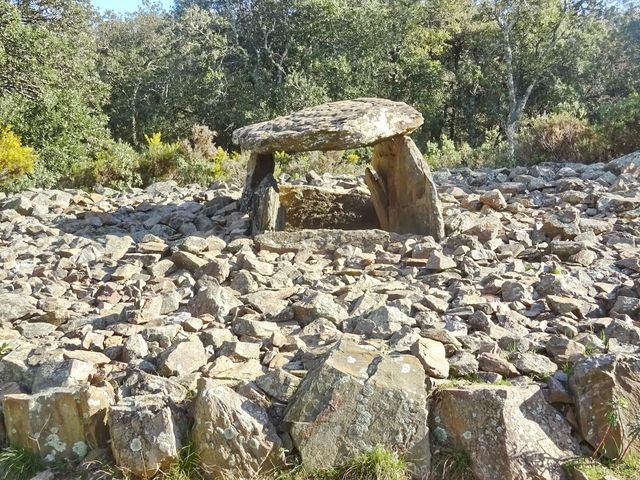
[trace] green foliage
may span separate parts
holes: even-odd
[[[166,472],[161,472],[156,478],[159,480],[203,480],[205,478],[200,470],[200,460],[197,452],[191,442],[188,442],[180,451],[179,457],[178,461],[170,466]]]
[[[140,172],[140,155],[128,144],[119,141],[117,142],[110,142],[101,150],[97,152],[95,159],[78,164],[72,170],[70,185],[77,187],[90,188],[96,185],[100,185],[119,190],[142,186],[142,180]]]
[[[359,154],[353,152],[342,155],[338,152],[307,152],[291,154],[284,152],[275,152],[274,157],[276,164],[275,176],[282,174],[290,175],[293,178],[303,178],[311,171],[321,174],[327,172],[335,174],[342,174],[351,175],[364,173],[364,166],[362,163],[362,158]]]
[[[410,478],[405,461],[396,454],[381,447],[377,447],[372,450],[355,456],[339,467],[315,470],[311,471],[298,467],[286,472],[274,474],[272,480],[406,480]]]
[[[37,453],[35,453],[28,449],[20,447],[8,447],[0,452],[0,478],[8,480],[28,480],[41,471],[45,469],[44,463]]]
[[[75,163],[87,160],[93,156],[96,145],[107,137],[101,107],[107,90],[97,75],[96,64],[97,53],[91,21],[92,10],[87,2],[75,0],[34,0],[27,2],[10,1],[0,2],[0,86],[0,124],[11,124],[17,135],[38,153],[39,159],[28,183],[46,187],[56,185],[60,179],[67,176]]]
[[[640,93],[633,92],[627,96],[616,100],[600,108],[598,112],[598,129],[602,137],[607,139],[607,148],[609,157],[614,158],[634,151],[640,149]]]
[[[440,142],[427,142],[424,156],[425,160],[433,170],[437,170],[447,168],[455,168],[466,166],[471,168],[494,167],[504,166],[507,162],[506,149],[506,145],[497,128],[493,128],[485,132],[485,139],[478,147],[473,148],[468,144],[464,142],[460,145],[456,145],[450,138],[444,135],[440,138]]]
[[[32,148],[23,146],[18,136],[12,132],[11,127],[4,127],[0,126],[0,187],[5,186],[17,177],[23,175],[32,171],[36,157]]]
[[[604,150],[604,140],[587,120],[579,117],[569,112],[559,112],[548,114],[540,115],[530,119],[523,124],[518,135],[518,150],[517,155],[519,164],[533,164],[546,161],[567,162],[591,162],[600,160],[603,156]]]
[[[636,480],[640,467],[640,456],[631,453],[620,462],[606,462],[602,463],[590,458],[586,458],[582,457],[571,460],[564,465],[565,470],[572,475],[578,472],[582,473],[588,480],[606,480],[613,477],[620,480]]]

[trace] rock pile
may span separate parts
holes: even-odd
[[[251,221],[239,208],[241,190],[221,184],[206,190],[163,183],[131,192],[27,191],[0,200],[0,401],[4,420],[0,441],[33,449],[49,461],[95,459],[99,451],[139,478],[149,478],[175,461],[188,436],[212,479],[228,473],[242,479],[281,465],[283,451],[296,452],[308,466],[325,466],[377,445],[401,450],[419,479],[448,452],[467,452],[476,479],[561,479],[564,460],[599,447],[613,459],[630,440],[628,426],[640,416],[640,201],[636,154],[605,165],[551,165],[475,171],[466,169],[435,172],[448,235],[445,240],[374,230],[305,230],[248,236]],[[309,174],[326,189],[363,188],[365,179]],[[613,401],[624,400],[620,428],[607,430],[607,415]]]

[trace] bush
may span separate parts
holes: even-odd
[[[147,141],[147,150],[143,153],[140,170],[145,184],[160,180],[174,180],[181,184],[196,183],[207,185],[214,181],[230,179],[236,181],[240,178],[244,179],[242,157],[236,153],[230,154],[214,143],[215,133],[204,126],[194,125],[190,138],[180,142],[164,143],[159,132],[145,137]]]
[[[4,127],[0,126],[0,187],[8,187],[10,182],[23,175],[32,171],[36,157],[32,148],[23,146],[18,136],[12,132],[11,127]]]
[[[494,128],[486,131],[484,140],[482,144],[475,148],[470,147],[466,142],[458,146],[449,138],[445,135],[442,135],[439,142],[428,142],[425,149],[424,158],[431,169],[436,170],[448,168],[466,167],[475,168],[504,166],[507,161],[507,153],[506,144],[498,128]]]
[[[537,116],[522,123],[517,140],[517,149],[516,158],[518,164],[533,164],[546,161],[567,162],[583,162],[588,163],[597,161],[604,156],[604,140],[587,120],[569,112],[559,112]]]
[[[75,167],[72,173],[72,186],[88,188],[98,185],[115,189],[122,190],[142,186],[142,179],[140,173],[140,156],[128,143],[119,142],[110,142],[101,150],[97,152],[94,160],[82,163]]]
[[[640,93],[634,92],[628,96],[620,99],[613,103],[602,107],[598,113],[598,123],[597,128],[603,138],[607,139],[607,153],[610,158],[615,158],[640,149]]]
[[[368,162],[370,158],[370,153],[364,149],[360,149],[343,152],[325,152],[315,151],[290,154],[285,152],[275,152],[274,156],[276,164],[275,177],[283,173],[289,175],[293,178],[303,178],[312,170],[319,174],[326,173],[337,175],[355,175],[364,173],[364,164]]]

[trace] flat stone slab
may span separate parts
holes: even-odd
[[[405,103],[376,98],[358,98],[360,99],[334,102],[304,109],[300,111],[268,121],[251,125],[233,131],[233,142],[242,148],[259,153],[266,153],[281,151],[291,153],[307,151],[321,151],[342,150],[372,145],[399,135],[407,135],[423,124],[423,118],[420,112]]]

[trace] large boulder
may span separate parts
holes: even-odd
[[[161,395],[142,395],[124,399],[117,405],[112,406],[108,412],[108,422],[111,441],[111,449],[117,465],[126,472],[144,479],[152,478],[156,473],[168,467],[177,461],[182,443],[184,430],[181,419],[176,415],[168,401]]]
[[[422,479],[430,469],[430,454],[428,437],[426,396],[424,371],[417,358],[407,355],[386,355],[348,341],[341,341],[328,355],[325,359],[306,375],[285,414],[285,422],[290,426],[289,432],[296,448],[300,453],[303,465],[310,468],[328,467],[342,463],[349,457],[378,446],[403,452],[414,474]]]
[[[562,464],[580,451],[577,441],[571,437],[571,428],[562,415],[546,402],[541,390],[537,386],[511,387],[480,385],[470,385],[443,389],[439,394],[433,408],[431,425],[433,438],[440,449],[466,452],[470,458],[472,470],[476,480],[523,480],[527,479],[546,480],[565,479]]]
[[[438,240],[444,237],[445,231],[441,205],[437,193],[436,186],[429,168],[417,146],[410,138],[401,136],[376,145],[371,164],[366,171],[366,182],[371,192],[373,202],[382,229],[400,233],[410,233],[422,235],[429,235]]]
[[[80,388],[52,388],[34,395],[20,394],[12,394],[4,397],[3,410],[7,437],[11,445],[27,448],[39,454],[48,462],[64,460],[78,460],[84,458],[90,449],[106,447],[108,438],[105,422],[106,410],[113,401],[113,393],[112,389],[87,386]]]
[[[630,440],[628,426],[637,421],[640,416],[640,356],[626,356],[611,354],[602,354],[589,357],[575,364],[573,374],[570,379],[571,392],[574,400],[578,427],[583,437],[593,448],[597,448],[603,442],[600,453],[609,458],[617,458]],[[618,411],[619,422],[611,428],[606,420],[609,414]],[[631,448],[640,453],[640,446],[634,441]],[[626,407],[615,407],[617,401],[624,401]]]
[[[304,109],[300,111],[268,121],[251,125],[233,131],[233,142],[242,148],[260,153],[268,153],[277,151],[294,152],[326,150],[343,150],[371,145],[399,135],[405,135],[417,129],[423,122],[422,114],[405,103],[376,98],[360,98],[355,100],[338,101]]]
[[[238,478],[254,478],[259,472],[270,471],[282,465],[281,442],[264,409],[227,387],[209,379],[200,379],[194,409],[195,422],[192,435],[193,441],[207,478],[215,479]]]

